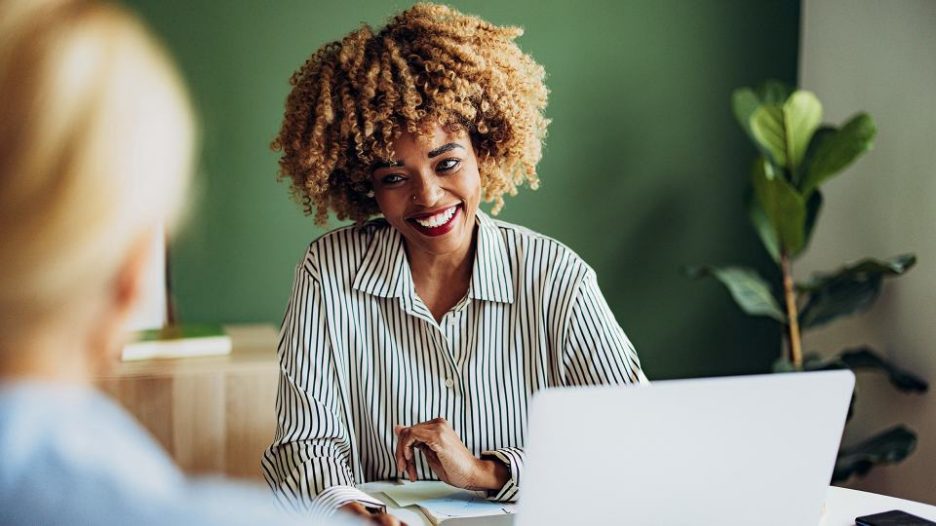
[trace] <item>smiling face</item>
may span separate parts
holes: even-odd
[[[377,203],[386,220],[401,233],[411,254],[418,251],[431,256],[452,256],[458,259],[466,257],[470,251],[477,209],[480,202],[481,184],[477,162],[469,136],[464,130],[449,132],[437,124],[432,133],[422,141],[406,132],[392,143],[396,156],[390,166],[380,165],[373,170],[371,178]]]

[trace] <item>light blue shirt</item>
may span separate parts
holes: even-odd
[[[199,525],[320,524],[324,521],[286,515],[275,506],[269,492],[250,485],[213,479],[188,479],[174,464],[163,450],[131,416],[104,395],[90,388],[34,382],[0,382],[0,525],[42,524]]]

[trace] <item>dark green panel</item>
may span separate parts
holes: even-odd
[[[770,77],[795,81],[800,2],[613,0],[578,2],[510,1],[453,2],[455,6],[498,23],[521,25],[527,30],[519,43],[547,68],[551,96],[548,114],[553,120],[540,172],[543,183],[539,192],[526,191],[509,201],[501,217],[556,237],[578,251],[596,270],[608,301],[637,347],[652,378],[765,371],[779,347],[778,332],[770,323],[752,321],[737,312],[727,295],[714,283],[690,281],[679,274],[682,264],[739,262],[770,268],[744,215],[742,200],[752,150],[732,119],[729,103],[731,89]],[[203,122],[203,155],[199,177],[199,194],[186,229],[174,244],[171,259],[180,317],[189,321],[278,321],[285,306],[294,266],[309,241],[322,233],[288,198],[287,185],[275,182],[276,157],[267,147],[278,128],[290,74],[321,44],[339,38],[362,21],[377,25],[406,4],[390,2],[216,2],[204,0],[129,1],[148,19],[175,53],[191,85]]]

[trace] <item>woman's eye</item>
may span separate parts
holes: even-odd
[[[399,183],[403,181],[404,179],[401,175],[391,174],[382,177],[381,180],[382,184],[386,186],[391,186]]]
[[[455,158],[449,158],[451,159],[446,159],[439,162],[436,168],[440,171],[450,171],[454,169],[459,165],[461,161]]]

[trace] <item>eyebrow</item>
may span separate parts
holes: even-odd
[[[452,142],[454,143],[448,143],[428,152],[427,157],[430,159],[434,158],[442,154],[457,148],[464,150],[465,149],[462,145]],[[398,161],[378,161],[374,162],[371,169],[375,170],[383,168],[400,167],[405,166],[402,161],[396,160]]]
[[[433,150],[428,153],[428,158],[431,159],[451,150],[458,148],[465,149],[460,144],[454,143],[448,143]]]

